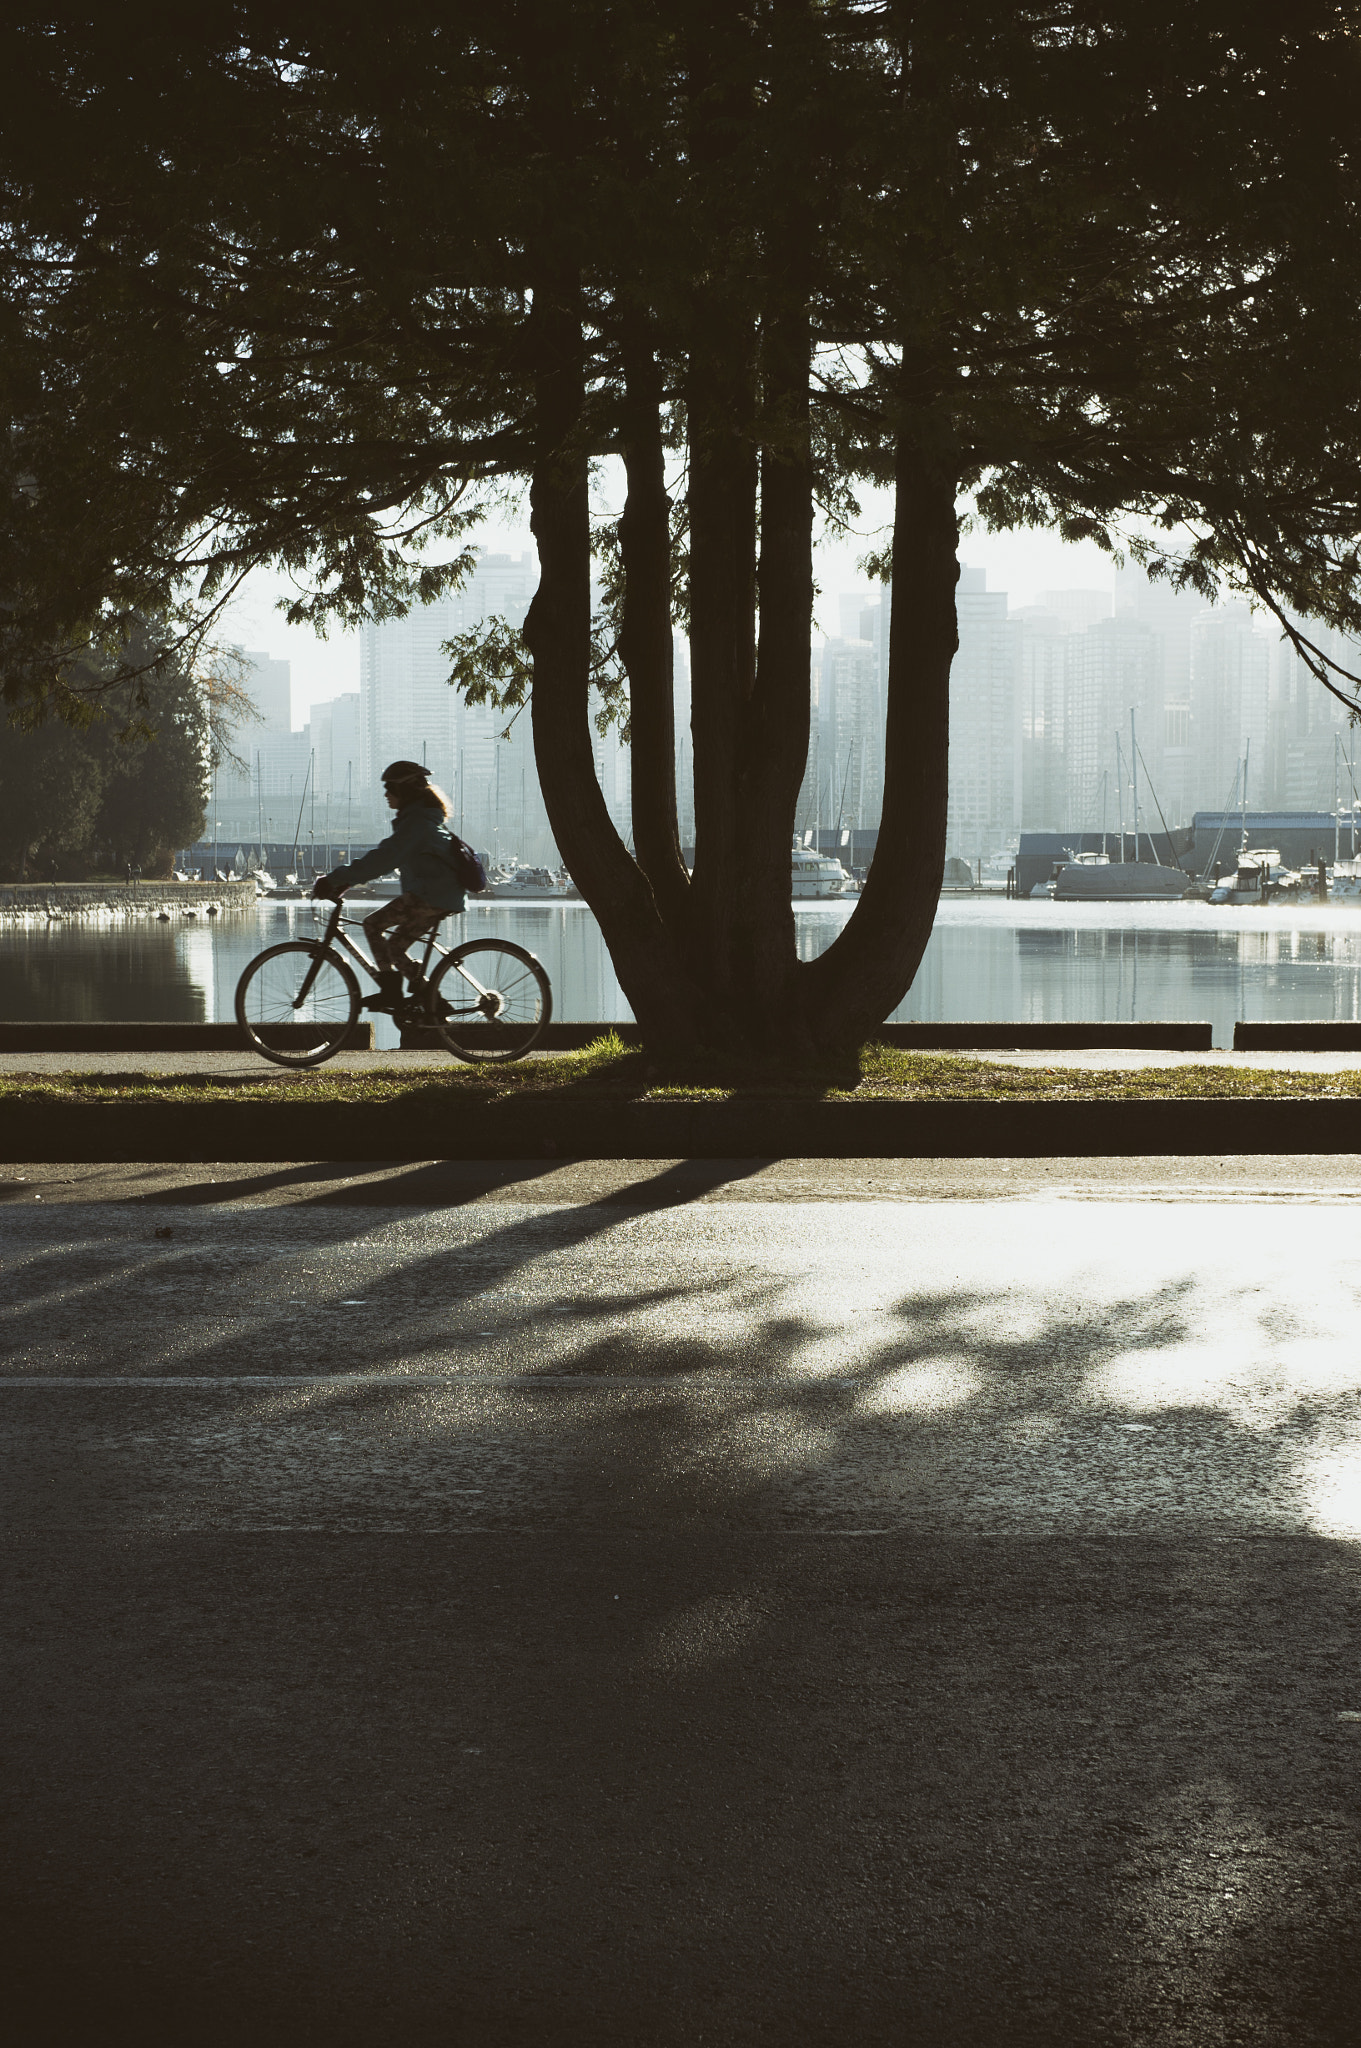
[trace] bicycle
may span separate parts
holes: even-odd
[[[552,1018],[551,985],[542,964],[526,949],[505,940],[472,940],[445,950],[432,930],[426,935],[424,957],[392,1015],[401,1028],[430,1027],[452,1055],[469,1062],[509,1062],[528,1054]],[[343,898],[334,903],[322,938],[291,940],[266,949],[247,965],[236,988],[235,1013],[250,1045],[266,1059],[293,1069],[316,1066],[338,1053],[348,1041],[361,1012],[360,983],[340,948],[377,980],[378,968],[341,928],[361,922],[343,915]],[[436,953],[441,962],[432,975],[430,968]]]

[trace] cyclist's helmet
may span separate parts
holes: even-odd
[[[400,760],[389,765],[383,772],[382,780],[386,799],[398,809],[414,803],[434,809],[447,819],[451,809],[449,797],[430,779],[428,768],[412,761]]]
[[[428,770],[421,764],[406,760],[399,760],[390,764],[381,774],[384,787],[420,789],[429,784]]]

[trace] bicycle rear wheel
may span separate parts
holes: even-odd
[[[508,1062],[526,1055],[541,1036],[552,1015],[551,985],[541,963],[525,949],[506,941],[477,940],[453,948],[431,981],[426,1019],[452,1054],[469,1062]]]
[[[252,1047],[269,1061],[291,1068],[315,1066],[337,1053],[347,1041],[360,1012],[359,983],[345,962],[315,943],[296,941],[266,949],[249,964],[238,983],[235,1001],[236,1018]]]

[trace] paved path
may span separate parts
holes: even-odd
[[[1355,1936],[1361,1798],[1359,1158],[1225,1161],[820,1161],[0,1169],[6,1775],[0,1861],[6,2002],[41,2000],[44,2043],[795,2044],[1355,2043],[1361,1979]]]

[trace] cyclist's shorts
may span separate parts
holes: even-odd
[[[413,893],[403,893],[373,912],[362,921],[370,934],[380,931],[385,932],[393,942],[402,945],[427,932],[439,923],[449,913]]]

